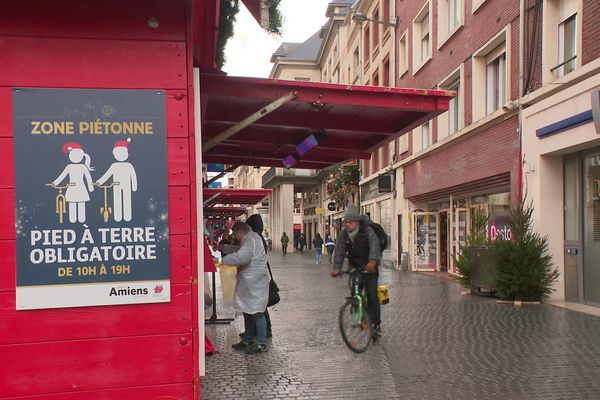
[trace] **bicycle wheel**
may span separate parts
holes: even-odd
[[[365,352],[368,349],[372,342],[371,322],[365,305],[360,306],[358,300],[354,298],[348,299],[340,309],[339,318],[340,331],[345,344],[353,351],[357,353]]]

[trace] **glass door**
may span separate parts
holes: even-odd
[[[600,191],[600,151],[592,154],[585,156],[583,160],[583,267],[584,301],[589,302],[600,304]]]
[[[432,212],[415,212],[413,215],[413,248],[412,267],[413,271],[439,271],[439,253],[438,249],[439,237],[439,214]]]
[[[459,274],[459,272],[455,265],[454,261],[460,254],[460,246],[466,244],[466,240],[468,233],[469,222],[468,219],[468,208],[455,208],[453,214],[451,232],[451,251],[450,268],[449,272],[453,274]]]

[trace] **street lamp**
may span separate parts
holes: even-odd
[[[359,40],[359,85],[363,83],[363,47],[363,31],[362,24],[368,21],[381,24],[385,26],[392,27],[397,27],[398,17],[390,17],[388,21],[369,18],[367,15],[361,12],[355,12],[352,18],[355,22],[359,24],[360,37]]]
[[[373,19],[367,17],[364,13],[360,12],[356,12],[353,16],[352,19],[358,23],[361,24],[367,21],[378,23],[382,24],[386,26],[396,27],[397,25],[397,17],[390,17],[389,21]]]

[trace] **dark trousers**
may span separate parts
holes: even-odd
[[[287,253],[287,245],[282,245],[282,251],[283,255],[286,255]]]
[[[378,280],[379,274],[376,272],[372,274],[366,274],[362,275],[361,274],[362,278],[360,286],[365,288],[366,295],[368,304],[368,311],[371,318],[373,324],[377,326],[381,323],[381,318],[380,305],[377,293]]]

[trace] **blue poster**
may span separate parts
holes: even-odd
[[[161,90],[103,90],[14,88],[13,94],[16,208],[16,277],[16,306],[17,310],[161,302],[170,302],[168,206],[166,141],[165,93]]]

